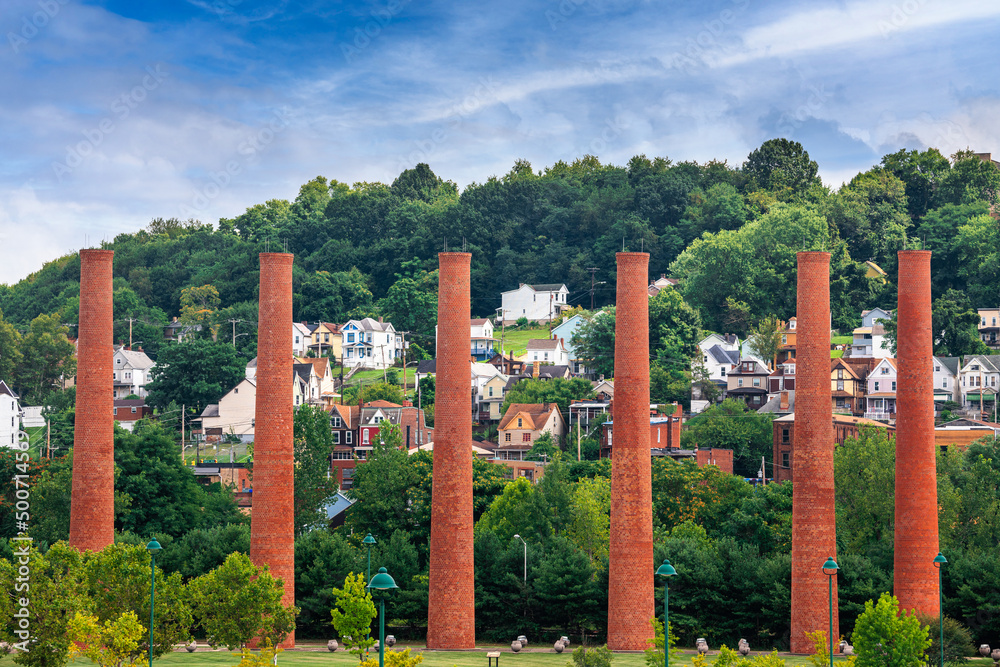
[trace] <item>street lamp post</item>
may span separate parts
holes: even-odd
[[[937,568],[939,573],[939,609],[940,653],[940,667],[944,667],[944,650],[943,627],[943,595],[942,572],[942,566],[948,562],[940,551],[932,561],[935,568]]]
[[[830,667],[833,667],[834,638],[833,633],[833,615],[832,592],[832,582],[838,571],[839,567],[836,562],[832,557],[828,557],[822,566],[823,573],[828,576],[829,588],[829,630],[830,652]]]
[[[153,655],[153,648],[154,614],[155,592],[155,560],[156,554],[163,548],[154,537],[146,546],[147,551],[151,554],[151,581],[150,604],[149,646],[149,667],[152,667]]]
[[[379,666],[384,667],[385,631],[385,613],[384,606],[386,591],[398,588],[393,579],[387,572],[385,567],[381,567],[375,576],[367,586],[370,590],[380,591],[380,595],[379,599],[380,605]]]
[[[525,541],[518,533],[513,536],[523,542],[524,548],[524,581],[526,585],[526,577],[527,555],[527,546]]]
[[[669,606],[669,578],[678,574],[671,564],[666,558],[662,564],[654,574],[665,577],[664,592],[664,651],[665,655],[664,662],[664,667],[669,667],[669,622],[668,618]]]
[[[377,543],[375,539],[370,532],[369,532],[362,542],[367,548],[368,558],[367,577],[367,581],[371,583],[371,548]]]

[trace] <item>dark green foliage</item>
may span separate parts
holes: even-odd
[[[767,459],[772,458],[773,433],[772,414],[759,414],[747,408],[746,403],[737,399],[726,399],[723,403],[713,406],[687,422],[687,431],[681,434],[685,446],[712,447],[734,450],[734,474],[756,478],[762,455]]]
[[[296,605],[302,609],[296,627],[297,634],[304,638],[326,638],[330,631],[330,611],[335,603],[331,590],[341,585],[350,572],[364,572],[366,552],[353,545],[340,533],[332,534],[324,530],[315,530],[305,533],[295,541],[295,579]]]
[[[966,658],[977,655],[972,634],[969,629],[957,620],[949,617],[943,618],[944,658],[945,662],[950,664],[959,663],[964,663]],[[936,616],[918,615],[921,624],[929,627],[931,643],[924,655],[926,664],[932,665],[941,658],[941,649],[942,619]]]
[[[241,358],[231,344],[219,343],[208,340],[194,339],[182,343],[168,344],[162,348],[152,373],[152,380],[147,387],[149,392],[146,403],[156,408],[163,409],[172,402],[182,403],[194,408],[200,413],[208,404],[216,402],[244,378],[247,359]]]

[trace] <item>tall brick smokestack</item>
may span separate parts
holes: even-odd
[[[617,254],[617,293],[615,359],[614,439],[612,459],[612,491],[610,525],[608,628],[608,647],[613,650],[643,650],[654,635],[650,621],[654,614],[654,571],[652,535],[649,393],[649,341],[647,276],[649,255],[645,253],[624,252]]]
[[[836,558],[836,534],[833,466],[834,440],[830,375],[830,344],[829,253],[823,252],[798,252],[796,395],[794,419],[793,503],[791,609],[791,632],[790,645],[792,653],[811,653],[813,648],[805,633],[820,630],[829,633],[829,583],[821,568],[827,557]],[[834,614],[833,636],[839,639],[839,618]],[[833,606],[837,608],[837,583],[833,581]]]
[[[113,303],[112,272],[113,250],[86,249],[80,251],[81,271],[77,361],[76,412],[69,543],[80,551],[99,551],[114,542],[114,536],[113,349]]]
[[[439,254],[437,391],[432,498],[427,646],[431,649],[472,649],[475,645],[472,464],[471,451],[471,395],[469,389],[470,268],[471,254],[446,251]]]
[[[294,606],[294,531],[293,420],[292,390],[293,382],[292,349],[292,271],[293,255],[284,253],[260,253],[260,270],[255,422],[253,505],[251,520],[250,559],[258,566],[268,565],[273,576],[282,579],[284,584],[283,605]],[[295,638],[293,632],[280,645],[285,648],[295,647]]]
[[[898,384],[897,395],[895,495],[894,572],[894,591],[902,609],[913,609],[936,618],[939,612],[938,574],[932,563],[938,552],[938,512],[934,431],[932,335],[930,271],[931,251],[899,251],[897,363]]]

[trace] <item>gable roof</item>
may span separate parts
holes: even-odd
[[[738,350],[727,350],[719,345],[714,345],[706,351],[708,355],[712,357],[717,363],[724,364],[730,364],[735,365],[739,363],[740,358]]]
[[[532,339],[527,342],[527,349],[530,350],[534,349],[539,350],[558,350],[562,345],[560,339],[550,338],[544,338],[542,339]]]
[[[570,374],[570,368],[566,365],[553,365],[549,366],[539,366],[539,378],[546,378],[550,379],[555,378],[567,378]]]
[[[123,347],[116,351],[116,354],[121,354],[125,359],[127,363],[135,369],[148,369],[156,364],[142,351],[128,350]]]
[[[995,372],[1000,371],[1000,355],[973,355],[965,359],[965,367],[978,360],[982,366],[988,366],[989,368],[983,369],[989,372]]]
[[[482,326],[489,322],[489,318],[481,318],[479,319],[470,319],[470,326]]]
[[[295,363],[293,366],[293,370],[295,374],[307,383],[313,370],[313,365],[310,363]]]
[[[358,405],[344,405],[334,404],[330,411],[331,417],[336,415],[340,417],[345,427],[349,429],[354,428],[356,419],[358,414]]]
[[[831,371],[839,369],[843,369],[847,371],[853,379],[860,379],[858,373],[846,362],[841,358],[837,358],[835,359],[831,359]]]
[[[529,404],[511,403],[500,422],[497,430],[504,430],[516,416],[521,415],[528,423],[520,428],[526,428],[530,430],[537,430],[554,410],[558,412],[558,405],[555,403]]]
[[[436,359],[432,359],[428,360],[422,360],[418,362],[416,373],[421,374],[432,374],[436,373]]]
[[[537,292],[546,291],[559,291],[564,288],[566,284],[561,283],[557,284],[542,284],[528,285]]]
[[[958,375],[960,367],[960,357],[940,357],[936,356],[932,358],[937,361],[953,375]]]
[[[892,357],[884,357],[886,358],[879,359],[878,363],[873,366],[872,371],[883,363],[888,363],[893,369],[897,369],[896,359]]]
[[[16,400],[20,397],[2,380],[0,380],[0,394],[5,394],[10,396]]]

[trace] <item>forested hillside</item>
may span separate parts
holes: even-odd
[[[537,170],[519,160],[507,174],[459,189],[423,164],[400,174],[393,183],[340,183],[319,177],[303,185],[294,201],[267,200],[232,218],[215,221],[154,220],[137,232],[120,235],[105,246],[114,249],[116,340],[127,341],[130,323],[133,337],[154,355],[160,339],[156,331],[172,316],[210,311],[221,340],[232,338],[230,319],[237,319],[240,345],[252,345],[259,251],[286,249],[295,254],[294,311],[297,320],[341,322],[354,315],[383,315],[401,329],[415,332],[414,342],[429,343],[436,300],[436,252],[465,248],[472,253],[472,306],[474,316],[492,315],[502,292],[523,283],[567,283],[570,304],[590,307],[592,279],[595,306],[614,302],[616,252],[623,248],[650,252],[650,273],[677,276],[685,301],[699,312],[705,329],[743,333],[765,316],[790,317],[795,309],[795,252],[802,249],[831,250],[834,327],[856,327],[862,307],[894,307],[895,252],[905,244],[934,250],[933,281],[935,299],[947,294],[959,311],[1000,301],[1000,228],[989,212],[1000,192],[1000,170],[967,151],[945,159],[937,150],[895,152],[835,192],[819,183],[817,165],[798,143],[777,139],[763,143],[742,165],[681,163],[638,155],[623,166],[603,165],[591,156]],[[73,254],[50,263],[14,286],[0,286],[2,315],[23,331],[39,314],[57,314],[59,323],[73,325],[77,318],[79,258]],[[865,260],[872,260],[888,273],[888,282],[866,277]],[[182,301],[184,288],[207,286],[211,289]]]

